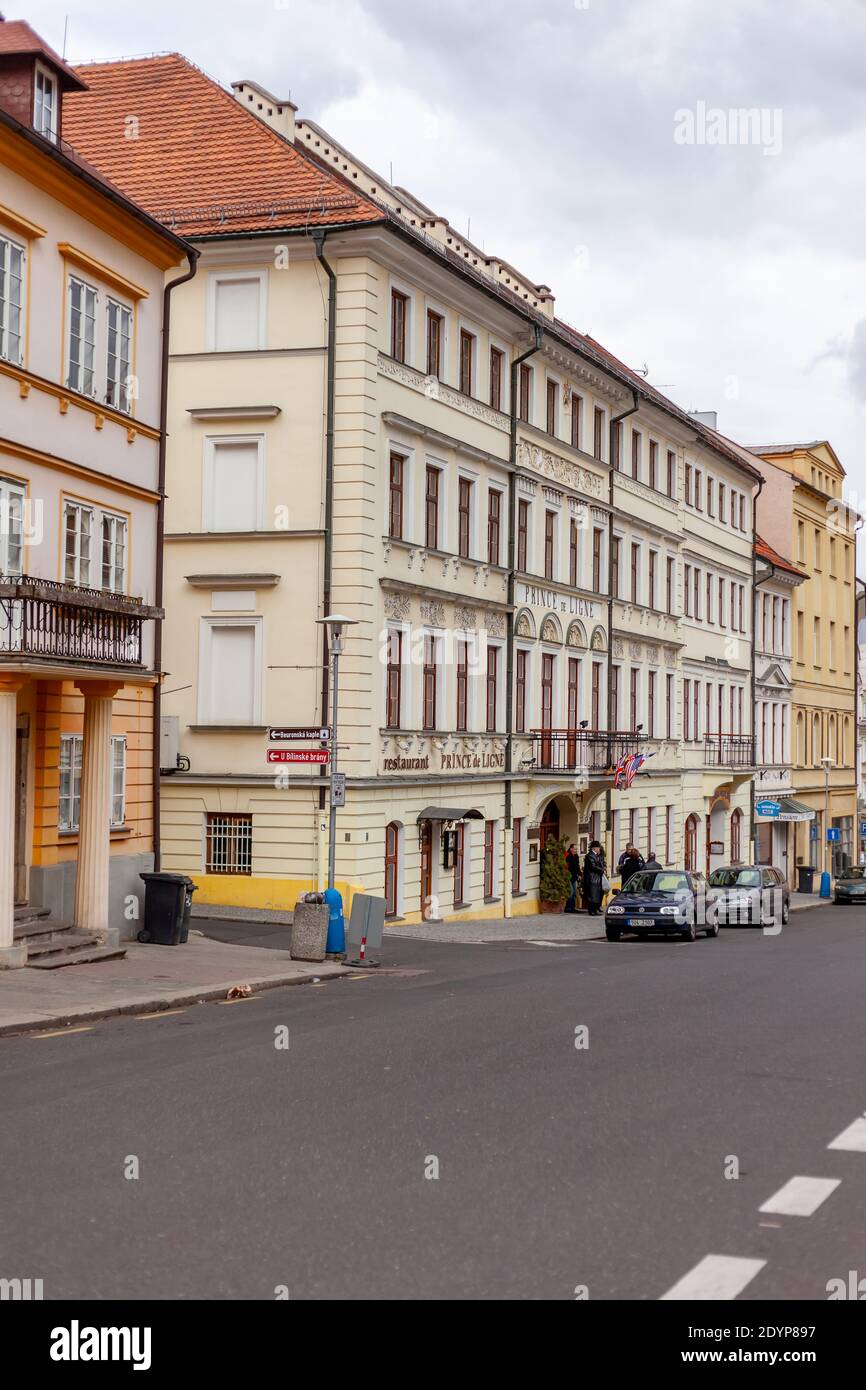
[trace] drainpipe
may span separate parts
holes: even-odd
[[[331,611],[333,552],[334,457],[336,326],[336,308],[337,276],[324,254],[325,231],[320,230],[313,233],[316,257],[328,277],[326,425],[325,496],[323,583],[323,616],[327,617]],[[329,722],[329,686],[330,664],[327,626],[322,626],[323,642],[321,696],[321,724],[326,727]],[[330,776],[330,770],[323,765],[320,769],[319,812],[325,809],[325,779]]]
[[[753,497],[752,513],[753,518],[751,563],[752,597],[752,619],[750,639],[750,688],[751,708],[752,764],[753,768],[756,748],[755,714],[756,710],[755,694],[756,680],[756,653],[755,646],[757,619],[757,559],[756,552],[757,530],[757,506],[765,481],[762,476],[758,481],[758,488]],[[755,841],[756,833],[754,776],[753,775],[750,802],[750,835],[751,863],[755,863]]]
[[[190,281],[196,274],[200,251],[190,246],[188,253],[189,268],[187,272],[164,285],[161,350],[158,467],[158,485],[155,586],[155,606],[161,609],[163,605],[166,458],[167,450],[167,418],[169,363],[169,341],[171,294],[176,287]],[[154,668],[157,679],[154,688],[153,716],[154,746],[152,764],[152,814],[153,820],[152,841],[155,872],[161,868],[161,833],[160,829],[161,807],[160,756],[162,654],[162,618],[157,618],[154,637]]]
[[[510,436],[509,459],[511,467],[509,475],[509,507],[506,663],[506,704],[505,797],[505,832],[512,832],[512,792],[511,775],[513,763],[513,677],[514,655],[514,605],[516,566],[516,536],[517,514],[516,464],[517,452],[519,368],[526,360],[540,350],[545,330],[538,323],[534,327],[535,338],[533,344],[511,362],[510,387]],[[503,916],[508,917],[511,912],[511,865],[506,861],[503,876]]]
[[[606,681],[606,723],[609,736],[613,718],[612,699],[613,632],[614,596],[612,590],[612,565],[614,530],[615,464],[614,451],[616,432],[616,426],[639,409],[639,399],[637,391],[633,389],[633,405],[609,420],[609,445],[608,452],[609,474],[608,558],[607,576],[608,601]],[[606,847],[609,851],[608,874],[612,869],[612,787],[608,786],[605,795],[605,833]],[[608,737],[608,763],[612,765],[613,745]]]

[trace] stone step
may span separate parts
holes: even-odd
[[[36,938],[29,937],[27,941],[28,955],[28,961],[35,956],[43,956],[60,952],[73,948],[99,945],[99,938],[91,933],[77,929],[70,928],[55,932],[50,939]]]
[[[31,925],[36,925],[50,918],[50,909],[43,909],[27,906],[19,906],[14,909],[13,916],[13,924],[16,929]]]
[[[44,919],[20,922],[13,922],[13,940],[18,941],[30,941],[42,939],[47,940],[60,935],[73,928],[62,926],[48,919]]]
[[[124,947],[100,946],[92,947],[84,946],[45,955],[27,962],[30,968],[41,969],[52,969],[79,964],[84,964],[125,957],[126,951]]]

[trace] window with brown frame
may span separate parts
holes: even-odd
[[[694,617],[699,620],[701,617],[701,597],[700,574],[699,570],[696,566],[693,570],[693,595]]]
[[[629,727],[632,731],[636,730],[638,721],[639,689],[639,682],[640,672],[638,667],[631,667],[630,672],[629,709],[630,721]]]
[[[613,442],[612,464],[615,470],[620,471],[622,468],[622,454],[623,426],[621,421],[615,421],[612,426]]]
[[[468,643],[464,640],[459,640],[456,645],[456,722],[455,727],[458,732],[466,732],[468,727],[468,700],[469,678]]]
[[[691,680],[686,678],[683,682],[683,738],[686,742],[691,741]]]
[[[569,542],[569,582],[572,588],[578,587],[579,581],[579,528],[577,522],[573,517],[570,521]]]
[[[571,442],[573,448],[581,448],[582,424],[582,398],[573,392],[571,402]]]
[[[639,598],[640,547],[638,543],[631,543],[631,550],[630,583],[630,596],[632,604],[638,604]]]
[[[604,433],[605,413],[602,407],[595,406],[593,420],[593,455],[596,460],[603,461],[604,455]]]
[[[685,616],[691,616],[691,596],[692,590],[691,583],[692,567],[687,564],[684,567],[684,581],[683,592],[684,602],[683,611]]]
[[[602,664],[594,660],[591,671],[591,725],[594,730],[598,730],[600,726],[599,721],[600,717],[601,679]]]
[[[601,528],[595,527],[593,531],[592,572],[592,582],[593,590],[596,594],[600,594],[602,590],[602,554],[603,532]]]
[[[436,729],[437,705],[438,666],[437,657],[437,645],[435,636],[425,634],[424,641],[423,694],[423,718],[422,727],[428,731]]]
[[[555,535],[556,531],[556,513],[548,509],[545,513],[544,570],[544,577],[548,580],[554,580]]]
[[[632,446],[632,478],[639,480],[640,476],[640,471],[642,447],[642,436],[641,432],[633,428],[631,436]]]
[[[670,740],[673,736],[674,708],[674,677],[669,672],[666,676],[666,737]]]
[[[649,549],[648,556],[648,606],[654,610],[656,607],[656,596],[658,552]]]
[[[488,732],[495,732],[497,725],[497,706],[498,648],[494,646],[487,647],[486,696],[486,728]]]
[[[385,839],[384,883],[385,917],[392,917],[397,915],[399,869],[399,827],[396,823],[392,822],[386,826]]]
[[[649,440],[649,456],[648,479],[649,486],[655,490],[658,490],[658,443],[654,440]]]
[[[488,819],[485,823],[484,858],[484,898],[489,900],[493,897],[495,882],[495,832],[496,822]]]
[[[528,655],[526,650],[518,649],[516,653],[516,673],[515,728],[517,732],[524,733],[526,728],[527,661]]]
[[[666,609],[667,613],[672,615],[674,611],[674,587],[675,563],[673,557],[666,557]]]
[[[502,386],[504,362],[504,354],[498,347],[490,346],[490,387],[489,400],[491,407],[500,411],[502,407]]]
[[[693,470],[691,464],[686,463],[685,468],[685,493],[684,498],[686,505],[692,506],[692,480]]]
[[[441,378],[442,347],[444,322],[443,316],[435,311],[428,308],[427,315],[427,376]]]
[[[456,827],[455,836],[454,879],[453,898],[455,907],[463,906],[465,886],[465,825],[461,823]]]
[[[718,590],[717,611],[719,626],[725,626],[725,581],[723,577],[719,577],[718,582]]]
[[[528,545],[530,504],[527,500],[519,499],[518,505],[517,552],[517,570],[526,573],[528,565]]]
[[[705,615],[707,623],[713,624],[713,582],[711,574],[707,571],[706,578]]]
[[[439,500],[440,474],[441,470],[428,464],[426,468],[425,507],[425,544],[427,548],[435,550],[439,549]]]
[[[502,493],[498,490],[491,489],[488,493],[488,563],[493,566],[498,566],[500,562],[500,532]]]
[[[739,500],[739,528],[742,532],[746,530],[746,509],[745,496],[740,493]]]
[[[530,423],[531,415],[531,406],[532,384],[533,377],[532,368],[525,363],[520,365],[519,380],[519,418],[526,423]]]
[[[521,892],[522,869],[522,818],[514,818],[512,829],[512,892],[517,893]]]
[[[460,478],[458,493],[458,552],[461,558],[470,558],[471,515],[472,493],[473,485],[470,479]]]
[[[406,350],[408,307],[409,302],[408,296],[397,290],[392,288],[391,301],[391,357],[400,362],[406,362]]]
[[[620,597],[620,570],[621,548],[621,538],[618,536],[613,536],[612,541],[610,585],[610,593],[615,598]]]
[[[647,677],[647,735],[652,739],[655,735],[655,701],[656,671],[649,670]]]
[[[709,517],[714,518],[715,516],[714,481],[712,477],[707,477],[706,489],[707,509],[707,513]]]
[[[547,433],[555,436],[557,432],[558,416],[558,383],[554,380],[548,379],[546,385],[546,425]]]
[[[718,518],[721,524],[726,522],[726,485],[719,481],[718,492]]]
[[[674,498],[676,494],[676,454],[674,450],[667,450],[667,493],[669,497]]]
[[[702,511],[702,483],[703,475],[699,470],[695,470],[693,479],[694,483],[694,503],[696,511]]]
[[[394,539],[402,539],[403,534],[404,476],[405,458],[398,453],[390,452],[389,498],[389,538]]]
[[[460,357],[459,386],[462,393],[470,397],[473,393],[473,368],[475,344],[475,335],[464,329],[460,329]]]
[[[619,726],[619,682],[620,668],[614,664],[610,671],[609,709],[608,730],[616,730]]]
[[[399,728],[401,723],[402,649],[402,629],[388,629],[387,640],[386,693],[386,708],[385,723],[387,728]]]

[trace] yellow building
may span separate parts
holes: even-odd
[[[843,500],[845,471],[827,440],[808,443],[752,446],[765,480],[759,506],[760,528],[769,544],[793,558],[805,581],[795,590],[793,634],[793,710],[792,769],[794,797],[815,811],[815,819],[797,823],[793,862],[836,871],[856,859],[855,820],[857,813],[856,762],[856,722],[855,517]],[[781,494],[790,492],[790,478],[794,478],[793,504],[775,505]]]

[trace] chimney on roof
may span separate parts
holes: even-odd
[[[257,83],[246,79],[237,81],[231,83],[235,97],[241,105],[292,144],[295,139],[295,115],[298,107],[289,100],[276,98]]]
[[[718,415],[716,410],[706,411],[692,410],[687,413],[700,423],[717,432],[718,426],[717,421]]]

